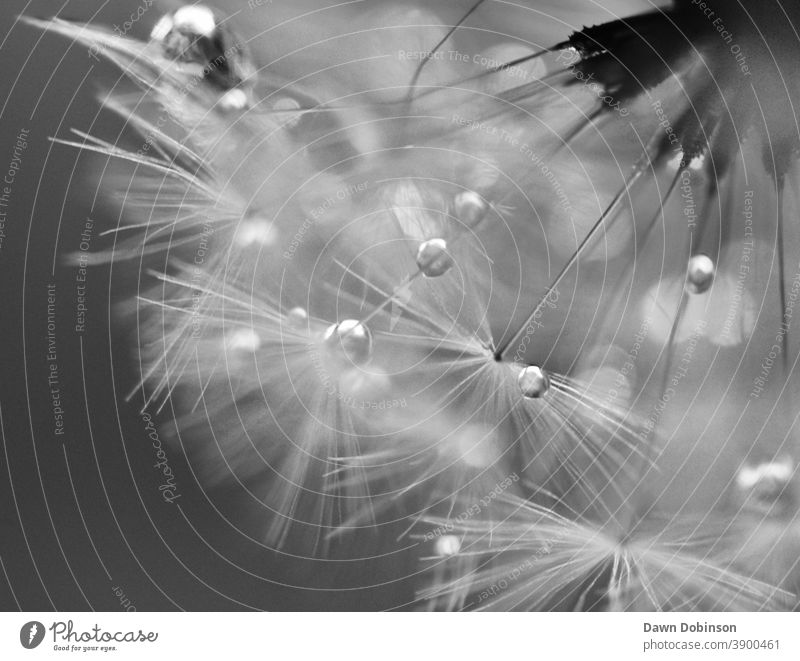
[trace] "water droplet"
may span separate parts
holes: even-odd
[[[248,104],[247,94],[237,87],[255,75],[255,68],[242,42],[231,31],[226,22],[220,20],[213,10],[203,5],[186,5],[161,18],[151,32],[151,38],[160,45],[165,57],[175,60],[220,88],[228,91],[220,101],[225,110],[244,109]]]
[[[454,201],[454,210],[457,218],[468,227],[472,228],[480,222],[486,215],[488,211],[488,205],[482,196],[473,191],[462,191],[455,196]]]
[[[701,294],[706,292],[711,286],[713,282],[715,274],[715,266],[713,261],[706,255],[696,255],[689,260],[687,272],[686,289],[691,294]]]
[[[447,245],[445,240],[439,238],[426,241],[421,244],[418,250],[416,260],[417,265],[421,272],[427,277],[438,277],[448,272],[453,265],[453,258],[447,251]]]
[[[330,326],[324,333],[324,340],[329,347],[341,352],[346,359],[357,365],[366,363],[371,356],[373,345],[371,331],[359,321],[350,319]]]
[[[543,369],[537,366],[528,366],[519,373],[518,382],[522,394],[527,398],[535,399],[544,396],[548,391],[550,387],[550,378],[547,372]]]

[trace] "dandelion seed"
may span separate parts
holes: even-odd
[[[573,521],[550,510],[512,497],[504,497],[498,504],[503,510],[494,523],[471,521],[454,526],[463,539],[462,546],[471,555],[483,552],[486,557],[472,577],[469,601],[477,610],[605,610],[611,608],[625,610],[769,610],[784,607],[788,596],[785,592],[741,575],[699,552],[691,538],[684,538],[679,530],[650,534],[644,524],[622,536],[589,522]],[[454,588],[444,583],[437,587],[445,593]]]

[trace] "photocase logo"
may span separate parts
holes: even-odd
[[[41,643],[44,638],[45,633],[45,629],[43,624],[37,621],[31,621],[22,626],[20,633],[20,641],[23,647],[27,649],[31,649],[35,648]]]

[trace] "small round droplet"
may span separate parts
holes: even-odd
[[[435,552],[438,557],[451,557],[458,554],[461,549],[461,541],[454,535],[444,535],[436,540],[435,545]]]
[[[357,365],[366,363],[371,356],[373,346],[371,333],[367,327],[359,321],[350,319],[332,325],[325,331],[324,339],[328,346],[342,352],[343,356],[351,362]]]
[[[547,372],[543,369],[537,366],[528,366],[521,371],[518,377],[518,383],[523,395],[527,398],[534,399],[540,398],[546,394],[550,387],[550,378]]]
[[[417,253],[416,262],[419,269],[425,277],[438,277],[448,272],[453,265],[453,258],[447,251],[447,245],[445,240],[437,238],[423,242],[420,246]]]
[[[255,75],[255,68],[242,41],[232,33],[226,22],[207,6],[193,4],[184,6],[160,19],[151,32],[151,39],[159,44],[165,56],[183,65],[219,88],[230,92],[219,101],[225,110],[244,109],[248,104],[247,94],[238,88]]]
[[[287,316],[287,320],[294,326],[301,326],[305,324],[308,319],[308,315],[307,311],[303,308],[298,306],[293,308],[288,311]]]
[[[454,210],[457,218],[468,227],[473,227],[479,223],[486,215],[488,211],[488,205],[482,196],[473,191],[462,191],[455,196],[454,201]]]
[[[701,294],[706,292],[711,286],[713,282],[715,274],[715,266],[713,261],[706,255],[696,255],[689,260],[687,272],[686,289],[691,294]]]

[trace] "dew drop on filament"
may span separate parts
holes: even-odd
[[[366,326],[357,320],[350,319],[330,326],[325,332],[323,338],[327,346],[334,350],[341,353],[341,357],[356,365],[363,365],[369,360],[372,354],[373,346],[372,334]]]
[[[686,287],[688,292],[692,294],[703,294],[710,288],[713,282],[715,274],[715,266],[713,261],[706,255],[696,255],[690,259],[688,266]]]
[[[537,366],[528,366],[519,373],[518,382],[521,391],[524,397],[531,399],[537,399],[542,397],[550,390],[550,378],[547,372],[543,369]]]
[[[462,191],[455,196],[454,201],[454,207],[455,215],[467,228],[473,228],[484,219],[488,211],[488,206],[485,200],[477,193],[473,191]]]
[[[452,257],[447,251],[447,244],[445,240],[438,238],[423,242],[418,249],[416,260],[419,269],[425,277],[432,278],[441,276],[448,272],[452,267],[454,262]]]

